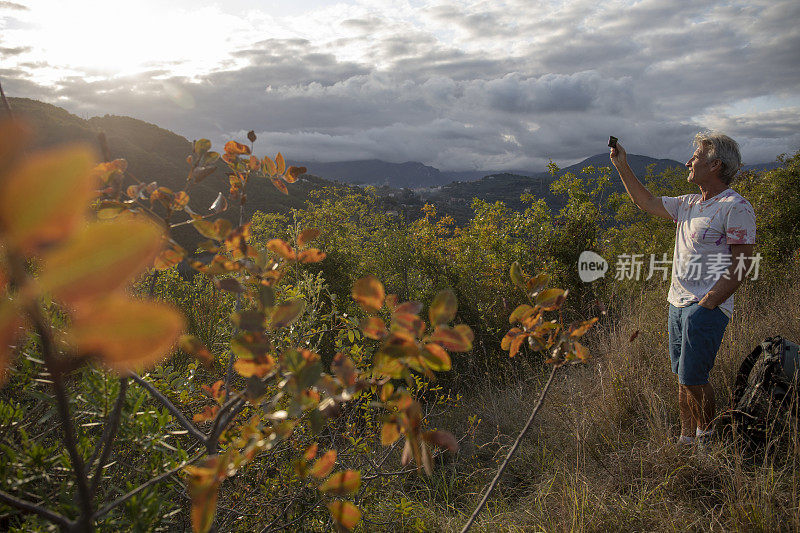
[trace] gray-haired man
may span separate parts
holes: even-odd
[[[627,162],[625,150],[619,144],[611,150],[610,158],[619,173],[628,194],[637,206],[651,214],[674,221],[677,225],[672,271],[672,279],[668,296],[669,308],[669,346],[672,369],[679,379],[678,396],[681,426],[680,443],[691,444],[696,436],[704,437],[710,434],[715,412],[714,392],[709,380],[709,375],[733,309],[733,294],[744,279],[755,244],[755,216],[751,204],[728,186],[741,168],[741,157],[738,144],[728,136],[713,132],[698,134],[694,140],[696,151],[685,165],[690,169],[688,181],[697,185],[701,193],[672,197],[655,197],[636,178]]]

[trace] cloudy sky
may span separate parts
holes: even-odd
[[[800,150],[800,3],[795,0],[704,1],[664,0],[513,0],[481,1],[433,0],[261,1],[143,0],[0,1],[0,79],[7,94],[45,100],[86,118],[107,113],[128,115],[154,123],[190,138],[209,137],[216,143],[256,130],[262,152],[281,151],[294,161],[334,161],[375,158],[396,162],[420,161],[444,170],[507,169],[543,170],[549,157],[564,165],[604,151],[609,133],[617,136],[630,152],[684,160],[691,154],[690,139],[699,129],[720,129],[740,141],[746,163],[772,161],[778,154]]]

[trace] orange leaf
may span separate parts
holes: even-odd
[[[278,255],[287,260],[293,260],[297,258],[296,254],[289,244],[284,241],[280,239],[273,239],[267,242],[267,248]]]
[[[179,191],[174,194],[172,201],[169,208],[175,211],[179,211],[183,209],[189,202],[190,198],[188,194],[184,191]]]
[[[588,348],[580,343],[576,341],[572,344],[574,344],[574,352],[577,357],[582,361],[586,361],[590,358],[590,354]]]
[[[337,454],[336,450],[329,450],[322,456],[316,460],[310,471],[311,475],[319,479],[326,478],[333,469],[335,465]]]
[[[196,336],[192,335],[182,335],[179,340],[179,348],[190,355],[194,356],[202,362],[204,366],[209,367],[213,364],[214,356]]]
[[[232,224],[228,219],[220,218],[212,222],[203,219],[193,220],[192,224],[200,234],[208,238],[220,241],[226,240],[233,228]]]
[[[352,289],[352,296],[361,306],[366,312],[377,312],[383,305],[385,297],[385,291],[381,282],[375,277],[370,275],[362,278],[356,281]]]
[[[314,443],[308,447],[304,453],[304,458],[307,462],[315,458],[318,450],[318,443],[314,442],[316,443]]]
[[[598,320],[597,316],[586,321],[575,324],[570,327],[570,333],[569,331],[571,337],[578,337],[584,335]]]
[[[379,317],[373,316],[369,316],[361,321],[360,328],[366,337],[371,338],[371,339],[380,340],[388,335],[384,322]]]
[[[94,180],[101,181],[106,184],[114,173],[124,173],[127,168],[127,161],[123,159],[117,159],[110,162],[104,162],[100,163],[93,168],[92,172]]]
[[[431,444],[447,449],[452,452],[458,451],[459,446],[454,436],[450,432],[439,430],[426,432],[422,436],[423,440]]]
[[[398,326],[406,330],[413,335],[418,336],[424,332],[426,326],[423,320],[415,314],[396,311],[395,312],[392,317],[392,329],[394,329]]]
[[[457,352],[465,352],[472,349],[472,342],[461,331],[440,325],[435,329],[430,338],[431,340],[440,344],[446,349]]]
[[[116,294],[94,301],[93,305],[80,309],[74,314],[72,327],[68,332],[68,337],[76,346],[80,354],[97,355],[104,364],[119,372],[142,369],[153,365],[168,356],[185,326],[183,316],[171,307],[161,303],[136,300],[130,300],[121,294]]]
[[[264,156],[263,161],[263,169],[266,174],[271,177],[277,174],[276,164],[271,160],[269,156]]]
[[[250,154],[250,148],[244,144],[234,141],[230,141],[225,144],[224,149],[226,154],[239,155],[246,155]]]
[[[274,359],[270,356],[267,355],[266,357],[257,359],[238,359],[235,361],[233,366],[235,371],[241,376],[247,378],[254,376],[261,378],[265,377],[274,367]]]
[[[335,473],[319,487],[321,491],[330,494],[341,496],[354,493],[359,489],[361,482],[361,476],[360,471],[348,470]]]
[[[523,332],[520,328],[514,327],[505,335],[501,342],[501,350],[510,350],[510,345],[513,339],[523,333]]]
[[[395,307],[393,311],[395,313],[406,313],[414,315],[418,315],[423,307],[421,303],[413,301],[409,301],[401,304]]]
[[[306,173],[308,168],[304,167],[290,166],[287,171],[285,178],[288,183],[294,183],[298,177]]]
[[[270,178],[271,181],[274,186],[285,195],[288,195],[289,193],[288,189],[283,181],[279,179],[275,178]]]
[[[276,156],[275,160],[276,166],[277,174],[283,174],[285,169],[285,162],[283,157],[281,153],[279,152]]]
[[[187,489],[191,500],[191,519],[193,531],[197,533],[207,533],[212,527],[216,510],[219,485],[225,479],[228,466],[224,456],[209,456],[198,466],[188,466],[183,469],[188,475]]]
[[[273,330],[285,327],[294,322],[300,315],[305,307],[305,301],[300,299],[295,299],[283,303],[277,306],[273,311],[271,321],[271,327]]]
[[[6,242],[25,252],[34,252],[40,245],[60,240],[71,234],[83,219],[89,203],[93,196],[94,182],[91,172],[93,156],[89,148],[72,147],[49,151],[29,157],[10,172],[0,183],[0,226],[4,230]]]
[[[546,311],[558,309],[566,297],[567,291],[556,288],[552,288],[543,291],[538,294],[535,301],[536,304]]]
[[[316,239],[320,234],[320,230],[315,228],[310,228],[302,231],[299,235],[297,239],[297,247],[301,248],[310,242]]]
[[[331,365],[331,369],[334,375],[339,378],[339,379],[346,388],[355,384],[358,376],[358,372],[356,367],[350,357],[343,353],[341,351],[335,355]]]
[[[302,263],[317,263],[322,261],[326,258],[326,254],[316,248],[311,248],[301,252],[298,257],[299,261]]]
[[[449,371],[451,368],[451,360],[448,353],[440,346],[435,343],[430,343],[425,345],[421,355],[423,359],[431,370],[436,371]]]
[[[254,171],[260,168],[261,164],[260,160],[254,155],[251,155],[249,159],[248,164],[249,169]]]
[[[153,267],[159,270],[164,270],[176,265],[185,257],[186,251],[181,246],[174,242],[170,242],[168,247],[163,250],[156,258]]]
[[[522,322],[528,317],[535,313],[535,309],[531,306],[527,304],[522,304],[513,311],[509,317],[509,323],[513,324],[516,322]]]
[[[205,406],[202,411],[193,415],[193,421],[199,423],[214,419],[220,407],[219,405],[214,405],[212,406]]]
[[[435,297],[429,309],[429,317],[432,325],[445,324],[453,320],[457,310],[457,299],[454,292],[450,288],[439,292]]]
[[[392,422],[385,422],[382,427],[381,436],[381,441],[382,445],[387,446],[392,444],[400,437],[400,433],[397,424]]]
[[[528,334],[522,334],[512,339],[510,343],[509,350],[509,356],[513,358],[519,351],[523,343],[528,336]]]
[[[328,506],[329,511],[333,520],[346,529],[351,530],[358,524],[361,519],[361,512],[355,505],[349,502],[337,500],[329,503]]]
[[[134,277],[151,265],[162,245],[162,229],[147,220],[130,217],[123,217],[111,222],[96,223],[86,226],[63,245],[43,257],[43,270],[39,280],[41,287],[53,294],[55,298],[71,304],[91,299],[124,286]]]

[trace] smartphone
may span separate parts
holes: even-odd
[[[608,146],[612,148],[616,148],[616,145],[618,140],[616,137],[612,136],[609,137]]]

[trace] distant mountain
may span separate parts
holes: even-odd
[[[396,188],[409,188],[437,186],[452,181],[439,170],[418,162],[392,163],[375,159],[338,162],[308,162],[304,163],[310,174],[323,177],[332,180],[338,180],[348,183],[362,185],[390,186]]]
[[[555,178],[548,172],[530,173],[526,175],[505,172],[489,175],[472,182],[458,182],[425,191],[418,191],[423,201],[430,202],[437,206],[440,212],[451,214],[459,224],[466,222],[472,215],[471,205],[473,197],[489,202],[501,201],[513,209],[525,208],[520,199],[522,193],[530,193],[537,197],[544,199],[551,208],[558,209],[564,205],[564,196],[554,196],[550,191],[550,185]],[[669,168],[684,168],[681,162],[668,159],[658,159],[628,153],[628,161],[637,176],[643,177],[650,167],[654,173],[659,173]],[[591,166],[597,168],[611,165],[608,153],[596,155],[559,170],[555,177],[559,177],[568,172],[578,175],[585,168]],[[624,190],[619,179],[613,181],[612,189],[619,191]]]
[[[536,171],[514,170],[501,171],[493,170],[441,171],[439,169],[417,162],[394,163],[374,159],[337,162],[305,162],[310,174],[333,180],[337,180],[353,184],[364,185],[387,186],[399,189],[404,188],[429,188],[441,186],[456,182],[474,182],[493,175],[504,174],[533,177],[545,176],[549,177],[549,173],[542,169]],[[629,155],[629,162],[636,173],[644,173],[648,165],[654,164],[656,173],[673,166],[682,167],[682,162],[666,159],[655,159],[644,156]],[[611,166],[607,153],[593,156],[578,163],[561,170],[565,172],[577,173],[586,166]]]
[[[154,181],[175,191],[185,189],[188,169],[185,159],[192,151],[192,144],[183,137],[155,125],[129,117],[107,115],[84,120],[56,106],[25,98],[9,98],[9,102],[16,116],[24,118],[34,129],[34,149],[72,142],[84,142],[96,147],[99,154],[98,132],[103,131],[106,135],[111,158],[127,159],[129,172],[145,183]],[[249,184],[247,200],[242,210],[245,220],[249,219],[257,209],[265,212],[288,213],[294,208],[304,208],[310,191],[334,184],[323,179],[304,174],[296,183],[288,185],[289,195],[283,195],[267,180]],[[224,166],[220,164],[217,171],[200,183],[192,185],[190,207],[198,213],[206,213],[219,192],[228,193],[229,183],[224,171]],[[178,242],[191,251],[204,239],[189,224],[175,229],[173,234]],[[238,206],[232,206],[222,215],[238,225],[239,215]],[[223,147],[215,146],[214,150],[221,151]]]

